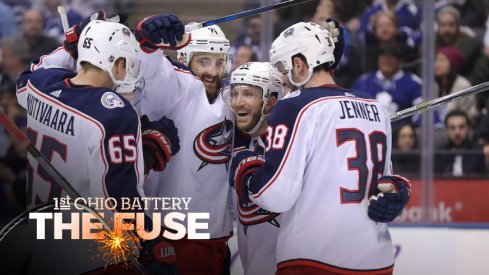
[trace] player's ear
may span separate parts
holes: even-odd
[[[114,77],[118,80],[123,80],[125,77],[126,62],[124,58],[120,58],[116,60],[114,65],[113,68],[113,73]]]
[[[183,64],[187,66],[190,64],[185,64],[185,60],[183,56],[182,55],[178,55],[177,59],[179,63]]]
[[[273,107],[276,103],[277,101],[277,97],[273,95],[268,99],[268,100],[265,106],[264,110],[264,114],[268,114],[272,111]]]

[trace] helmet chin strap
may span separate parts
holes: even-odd
[[[308,82],[311,78],[313,73],[313,69],[312,66],[309,66],[308,71],[308,75],[305,80],[299,83],[295,82],[292,78],[292,70],[290,70],[287,74],[287,76],[291,84],[298,87],[302,88],[302,86]]]

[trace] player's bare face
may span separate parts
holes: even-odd
[[[258,123],[260,121],[263,104],[262,92],[261,89],[255,86],[245,85],[240,85],[238,86],[234,86],[230,93],[231,101],[231,106],[236,116],[236,124],[238,129],[245,132],[251,131]]]
[[[189,65],[192,71],[201,79],[205,86],[207,95],[209,99],[214,99],[221,87],[221,84],[226,64],[226,56],[223,54],[199,53],[195,53],[192,57],[191,61]]]

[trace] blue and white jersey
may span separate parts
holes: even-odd
[[[367,211],[372,188],[377,178],[385,174],[391,174],[390,160],[392,143],[391,138],[391,126],[388,112],[375,100],[363,95],[333,86],[325,86],[294,91],[278,102],[270,114],[268,131],[272,133],[266,148],[266,161],[263,167],[249,179],[250,199],[263,208],[273,212],[281,213],[277,219],[280,225],[276,254],[279,268],[291,265],[309,265],[330,271],[339,272],[358,270],[392,270],[394,259],[392,242],[386,225],[369,219]]]
[[[234,116],[225,97],[226,93],[220,92],[213,102],[209,102],[203,82],[180,64],[169,60],[159,50],[151,54],[140,53],[146,84],[142,97],[141,104],[142,113],[147,115],[153,121],[165,116],[173,120],[177,128],[180,141],[180,150],[170,161],[163,172],[150,171],[145,183],[145,192],[148,196],[171,197],[191,197],[187,210],[178,210],[183,213],[194,212],[202,212],[209,213],[208,230],[211,239],[226,238],[232,234],[232,220],[230,212],[231,202],[231,190],[228,183],[228,164],[231,157],[234,125]],[[160,210],[165,215],[173,210]]]
[[[19,104],[27,110],[27,135],[31,142],[78,192],[83,197],[137,197],[143,194],[142,186],[144,175],[139,119],[133,107],[123,98],[109,89],[72,85],[69,79],[75,76],[74,72],[66,69],[56,68],[45,69],[42,64],[38,63],[22,74],[17,83],[17,97]],[[28,160],[29,179],[27,189],[28,205],[33,206],[67,194],[51,180],[49,176],[30,154]]]
[[[277,269],[276,260],[276,251],[277,239],[280,225],[277,219],[280,213],[274,213],[266,210],[260,207],[253,202],[245,203],[239,202],[236,193],[233,191],[233,200],[237,210],[238,220],[237,226],[238,246],[240,256],[245,275],[262,275],[275,274]],[[236,129],[235,132],[233,156],[240,151],[247,150],[259,152],[265,158],[265,149],[267,146],[267,141],[268,131],[261,136],[253,137],[243,133]]]

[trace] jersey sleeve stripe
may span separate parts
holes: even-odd
[[[41,56],[38,63],[36,64],[32,63],[30,68],[32,72],[33,71],[41,66],[43,62],[43,59],[48,56],[53,55],[57,52],[65,48],[62,46],[60,46],[52,52],[48,54]]]
[[[104,171],[102,179],[102,188],[106,197],[109,197],[106,188],[105,183],[105,179],[108,169],[108,164],[104,154],[105,150],[103,142],[106,134],[104,128],[98,121],[91,117],[54,99],[48,96],[41,92],[34,86],[28,81],[27,85],[33,92],[47,100],[67,110],[76,114],[93,123],[98,127],[102,134],[102,137],[100,141],[100,149],[101,155],[104,165]]]
[[[293,259],[278,263],[277,267],[280,269],[286,268],[290,266],[307,266],[331,272],[335,274],[356,275],[383,275],[392,274],[394,265],[379,269],[361,270],[347,269],[312,260],[308,259]]]

